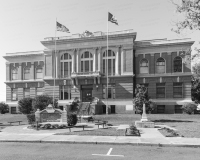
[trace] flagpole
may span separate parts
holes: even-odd
[[[106,66],[107,66],[107,78],[106,78],[106,84],[107,84],[107,87],[106,87],[106,98],[107,98],[107,100],[106,100],[107,104],[106,104],[106,114],[108,114],[108,30],[110,30],[108,29],[109,26],[108,26],[108,17],[107,17],[107,52],[106,52],[106,57],[107,57],[106,62],[107,65]],[[107,13],[108,14],[108,13]],[[107,16],[108,16],[108,15]]]
[[[56,21],[55,34],[55,46],[54,59],[54,80],[53,93],[53,107],[55,108],[54,104],[55,105],[54,103],[55,95],[54,91],[55,93],[55,83],[56,69],[56,64],[55,66],[56,60],[56,40],[57,26],[57,19],[56,17]]]

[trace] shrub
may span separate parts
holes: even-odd
[[[194,113],[194,109],[195,111],[197,107],[195,104],[189,103],[185,103],[182,107],[183,113],[192,114]]]
[[[35,114],[27,114],[28,123],[31,124],[33,124],[35,121]]]
[[[73,126],[77,124],[77,115],[73,113],[67,115],[67,120],[68,126]]]
[[[5,114],[5,113],[9,112],[9,106],[3,102],[0,102],[0,110],[1,114]]]
[[[38,109],[42,110],[46,109],[46,108],[49,104],[53,104],[53,97],[46,95],[41,95],[37,96],[33,99],[32,104],[33,107],[35,111]],[[54,101],[54,107],[57,108],[58,101],[59,100],[55,98]]]
[[[19,111],[24,114],[30,114],[33,110],[32,103],[33,99],[31,98],[24,98],[18,101]]]

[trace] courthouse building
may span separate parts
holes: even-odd
[[[152,100],[156,103],[157,107],[154,113],[181,113],[180,107],[186,102],[191,100],[191,68],[190,63],[183,63],[183,53],[190,49],[194,42],[189,39],[174,40],[160,39],[154,40],[136,41],[136,33],[131,30],[124,30],[126,31],[110,32],[108,37],[109,47],[107,56],[107,35],[103,32],[94,32],[92,37],[84,37],[80,34],[74,34],[70,36],[56,38],[56,44],[54,37],[45,38],[41,42],[45,47],[44,51],[39,51],[15,53],[7,53],[4,57],[6,60],[6,103],[9,105],[11,113],[18,112],[18,100],[25,97],[34,97],[43,94],[54,95],[59,99],[58,104],[61,109],[70,103],[75,97],[79,97],[83,103],[90,101],[92,97],[96,97],[100,100],[95,104],[96,114],[106,113],[106,105],[108,105],[108,113],[122,113],[128,110],[134,110],[132,101],[136,84],[144,84],[148,89],[148,93]]]

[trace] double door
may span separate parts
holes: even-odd
[[[91,102],[92,100],[92,90],[93,88],[89,86],[82,86],[82,102]]]

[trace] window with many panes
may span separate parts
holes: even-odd
[[[140,62],[140,72],[141,74],[145,74],[149,73],[149,67],[148,60],[146,59],[142,59]]]
[[[72,68],[72,58],[70,54],[68,53],[63,54],[61,57],[61,61],[60,59],[61,63],[61,77],[65,78],[66,77],[70,77],[71,76]]]
[[[11,97],[12,101],[17,101],[18,99],[18,94],[17,93],[18,89],[13,89],[15,88],[11,89]]]
[[[108,71],[108,75],[115,75],[115,53],[113,51],[109,50],[108,49],[108,53],[107,55],[107,51],[103,53],[103,72],[106,76]]]
[[[180,57],[175,57],[174,60],[174,72],[182,72],[182,58]]]
[[[17,68],[13,68],[11,71],[11,79],[14,80],[18,80],[18,69]]]
[[[183,96],[183,84],[180,82],[174,82],[173,85],[173,97],[176,98],[182,98]]]
[[[60,97],[59,95],[60,100],[64,100],[71,99],[71,90],[70,86],[60,86],[59,91],[60,89],[59,93],[60,91]]]
[[[103,98],[105,99],[109,98],[107,99],[115,99],[115,85],[108,85],[108,89],[107,86],[107,85],[103,85]]]
[[[89,72],[93,71],[93,57],[92,53],[91,53],[87,51],[88,52],[84,52],[81,56],[81,72]]]
[[[30,88],[24,88],[24,98],[29,98],[30,96]]]
[[[43,68],[36,68],[36,79],[43,79]]]
[[[165,83],[157,83],[156,86],[156,97],[159,98],[165,98]]]
[[[165,73],[165,60],[164,59],[160,57],[160,58],[157,59],[156,64],[156,73],[160,73],[158,74],[162,73]]]
[[[24,68],[24,72],[23,77],[24,80],[29,80],[30,78],[30,68]]]

